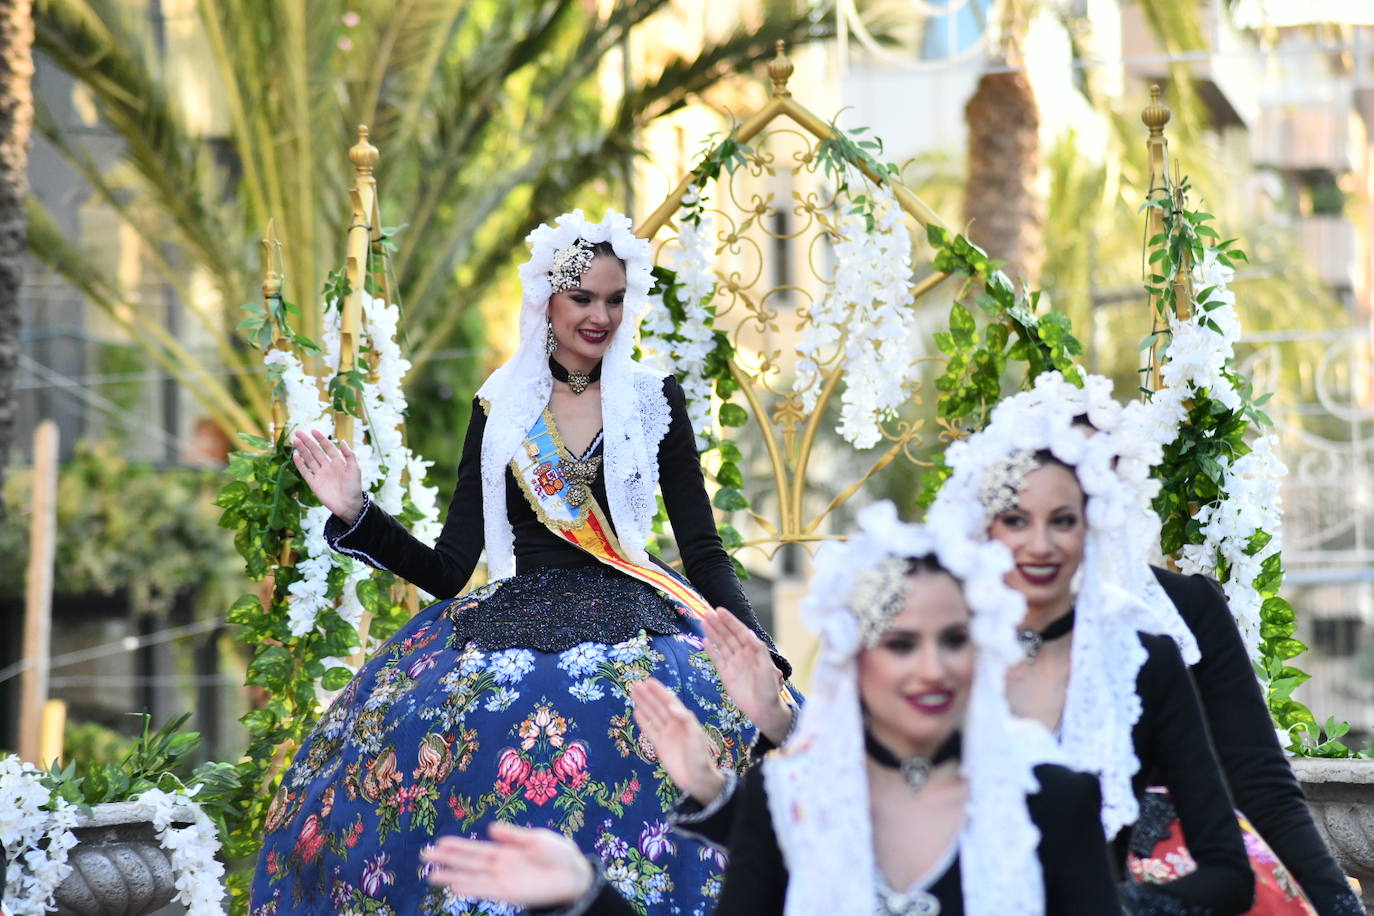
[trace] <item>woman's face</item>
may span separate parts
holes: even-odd
[[[975,655],[969,632],[969,611],[959,584],[947,573],[922,571],[911,576],[906,602],[876,646],[861,653],[858,662],[860,691],[874,738],[900,756],[932,755],[963,721],[973,678]]]
[[[588,371],[602,358],[622,320],[626,281],[624,268],[616,257],[598,256],[593,258],[578,285],[552,295],[549,304],[549,321],[558,344],[555,358],[567,368],[577,371]]]
[[[1072,581],[1082,562],[1086,532],[1083,492],[1073,472],[1063,465],[1049,464],[1030,472],[1018,494],[1018,505],[994,518],[988,535],[1012,550],[1015,566],[1006,576],[1006,583],[1025,597],[1030,614],[1048,622],[1067,610],[1073,602]]]

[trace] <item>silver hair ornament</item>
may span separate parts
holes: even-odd
[[[1017,505],[1019,492],[1024,486],[1026,476],[1039,467],[1035,452],[1028,449],[1021,449],[1013,452],[989,465],[984,471],[980,480],[977,497],[989,522]]]
[[[590,266],[593,259],[593,244],[583,239],[577,239],[570,244],[556,251],[548,274],[554,293],[579,286],[582,276]]]
[[[859,623],[861,644],[867,649],[875,648],[904,603],[909,585],[909,565],[907,560],[893,556],[886,556],[876,564],[859,572],[849,596],[848,606]]]

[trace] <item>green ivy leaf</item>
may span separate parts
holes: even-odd
[[[741,534],[734,526],[727,524],[722,524],[718,527],[718,531],[721,538],[723,548],[728,551],[733,551],[741,548],[744,544],[744,540]]]
[[[327,670],[321,679],[321,685],[324,690],[335,691],[342,689],[352,679],[353,673],[350,669],[340,666],[336,666]]]
[[[723,487],[716,492],[712,502],[715,507],[727,512],[740,510],[748,507],[748,501],[738,489],[727,487]]]
[[[738,489],[742,489],[744,485],[743,476],[737,464],[730,462],[723,462],[716,474],[716,480],[721,486]]]
[[[276,691],[282,688],[289,679],[293,663],[291,653],[283,646],[268,645],[259,647],[248,667],[245,683],[264,687],[270,691]]]
[[[719,420],[722,425],[728,427],[742,427],[748,422],[748,415],[744,408],[732,403],[726,403],[721,405],[718,415]]]

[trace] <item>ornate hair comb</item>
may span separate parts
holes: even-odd
[[[593,244],[581,238],[556,251],[548,274],[554,293],[578,286],[582,276],[588,269],[593,258]]]
[[[902,558],[888,555],[873,566],[861,571],[856,575],[848,604],[859,624],[861,644],[868,649],[876,647],[883,634],[889,627],[892,619],[902,608],[908,588],[908,562]]]
[[[978,499],[984,508],[986,517],[990,521],[1017,504],[1019,491],[1023,488],[1026,476],[1038,467],[1034,451],[1022,448],[988,465],[983,474],[978,489]]]

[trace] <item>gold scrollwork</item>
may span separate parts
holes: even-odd
[[[821,530],[827,517],[894,460],[927,465],[919,453],[930,431],[923,420],[901,415],[884,424],[876,458],[867,460],[826,505],[817,511],[807,489],[807,477],[829,405],[844,383],[845,333],[811,355],[818,372],[806,390],[793,389],[800,334],[815,326],[815,309],[835,284],[833,248],[847,203],[821,173],[821,142],[835,136],[833,127],[798,104],[777,76],[792,69],[781,47],[770,71],[775,77],[774,95],[762,109],[740,123],[731,138],[747,147],[742,168],[723,171],[710,190],[705,212],[714,227],[712,241],[716,260],[715,325],[736,347],[731,369],[748,411],[758,425],[773,477],[771,492],[761,491],[750,514],[763,535],[745,542],[771,556],[782,543],[812,543],[826,538]],[[671,223],[693,178],[688,175],[638,230],[641,236],[654,239],[660,256],[677,241]],[[895,177],[874,175],[864,163],[856,166],[870,182],[885,181],[915,228],[943,222]],[[947,277],[937,271],[911,286],[917,300]],[[934,431],[937,441],[950,441],[958,432],[937,419]],[[911,405],[922,404],[923,382],[907,385]],[[937,355],[922,361],[943,362]]]

